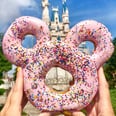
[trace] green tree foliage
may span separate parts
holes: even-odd
[[[0,47],[2,45],[3,33],[0,33]]]
[[[6,90],[4,89],[0,89],[0,95],[3,95]]]
[[[114,38],[113,42],[115,50],[114,48],[114,52],[112,56],[106,63],[104,66],[104,69],[106,77],[110,85],[110,88],[112,88],[116,87],[116,38]]]
[[[11,63],[7,60],[3,54],[2,48],[1,44],[3,36],[3,33],[0,33],[0,79],[2,76],[2,72],[5,71],[9,71],[7,70],[11,69]]]
[[[2,77],[2,73],[3,71],[7,71],[11,69],[11,63],[7,60],[3,54],[1,45],[0,47],[0,77]]]
[[[3,80],[0,80],[0,85],[5,83],[4,82]]]

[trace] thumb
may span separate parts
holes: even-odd
[[[109,99],[110,99],[109,87],[106,79],[104,73],[103,68],[100,68],[98,71],[99,87],[99,95],[100,99],[108,101],[106,100]]]
[[[11,96],[11,100],[10,101],[11,105],[16,106],[20,106],[21,104],[22,99],[23,95],[23,73],[21,68],[18,68],[17,76],[15,85],[14,86],[13,91]]]
[[[99,80],[99,92],[98,90],[99,96],[99,104],[98,102],[100,110],[101,110],[101,108],[105,115],[106,114],[108,115],[111,114],[111,116],[114,116],[113,113],[114,115],[113,110],[111,102],[110,95],[109,87],[104,74],[103,69],[104,68],[100,68],[98,72]],[[106,112],[107,110],[107,114]],[[104,107],[101,107],[102,106]]]

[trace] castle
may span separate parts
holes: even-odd
[[[42,0],[42,10],[43,8],[42,16],[42,20],[46,22],[46,23],[49,27],[52,39],[55,40],[56,40],[56,39],[60,41],[60,40],[65,38],[66,35],[69,31],[69,12],[66,4],[66,0],[62,0],[62,6],[63,4],[62,13],[62,18],[60,18],[59,11],[58,7],[52,7],[51,16],[50,18],[49,9],[49,4],[48,0]]]
[[[68,6],[67,8],[66,0],[62,0],[62,14],[61,14],[62,16],[60,17],[59,11],[58,7],[52,7],[52,11],[49,10],[49,1],[47,0],[42,0],[42,19],[49,27],[52,40],[57,41],[63,40],[66,36],[70,29],[69,13]],[[83,52],[84,53],[89,54],[89,50],[88,50],[85,42],[84,42],[79,46],[79,50]],[[50,13],[51,11],[51,15],[50,17]]]

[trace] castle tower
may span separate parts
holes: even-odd
[[[56,7],[52,7],[52,21],[54,21],[57,25],[59,22],[59,16],[58,11],[59,13],[58,7],[54,8]]]
[[[52,7],[52,14],[50,24],[49,26],[50,28],[52,39],[56,41],[58,40],[62,40],[61,39],[60,37],[65,35],[62,35],[63,31],[63,27],[62,22],[60,22],[59,10],[58,7]]]
[[[42,16],[42,20],[46,22],[47,25],[49,25],[50,20],[49,15],[49,11],[48,6],[49,8],[49,4],[48,0],[42,0],[42,9],[43,7]]]
[[[42,9],[43,7],[42,14],[42,20],[46,22],[49,27],[52,40],[56,41],[55,42],[65,39],[66,36],[70,29],[69,13],[67,5],[66,0],[62,0],[62,17],[60,17],[59,12],[59,11],[58,7],[52,7],[52,11],[50,11],[51,13],[51,17],[50,17],[49,10],[50,10],[49,7],[49,1],[47,0],[42,0]],[[89,52],[87,51],[89,51],[86,46],[86,42],[82,42],[84,43],[80,44],[80,46],[78,47],[80,51],[83,51],[81,52],[88,54]],[[62,18],[61,20],[59,19]]]
[[[67,7],[66,0],[62,0],[63,8],[62,15],[62,19],[64,27],[64,33],[67,33],[69,30],[69,12]]]

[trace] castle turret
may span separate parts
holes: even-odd
[[[48,6],[49,8],[49,4],[48,0],[42,0],[42,6],[43,10],[42,15],[42,20],[46,22],[47,25],[49,25],[50,20],[49,15],[49,11]]]
[[[64,0],[62,1],[63,5],[62,18],[63,23],[64,27],[64,31],[66,34],[69,30],[69,12],[66,4],[66,0]]]
[[[59,16],[58,11],[59,13],[58,7],[54,8],[56,7],[52,7],[52,21],[53,21],[57,24],[59,24]]]
[[[63,29],[62,26],[63,28],[61,21],[60,23],[59,11],[58,7],[52,7],[52,15],[50,25],[50,29],[52,37],[54,40],[60,40],[61,38],[59,37],[63,34],[61,34]]]

